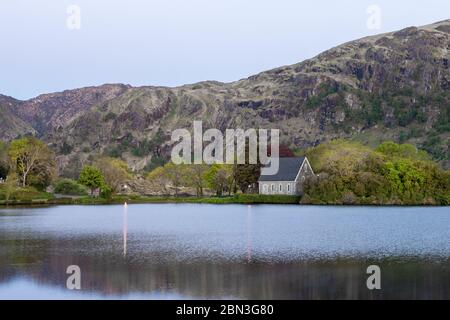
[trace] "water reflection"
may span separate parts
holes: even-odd
[[[252,258],[252,245],[251,226],[251,211],[252,207],[253,206],[249,205],[247,207],[247,262],[250,263]]]
[[[124,257],[126,256],[127,252],[127,247],[128,229],[128,206],[126,202],[125,202],[124,206],[123,221],[123,253]]]
[[[57,207],[36,209],[0,210],[0,298],[16,296],[22,293],[35,298],[54,297],[65,298],[146,298],[150,299],[181,298],[302,299],[431,299],[450,299],[450,247],[447,229],[450,222],[447,211],[440,208],[410,208],[403,210],[381,211],[370,208],[315,208],[291,206],[251,206],[131,205],[102,207]],[[82,292],[66,292],[66,267],[75,264],[82,269]],[[369,291],[366,287],[366,267],[371,264],[380,265],[382,270],[382,291]]]

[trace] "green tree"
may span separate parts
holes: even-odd
[[[217,196],[222,196],[224,191],[231,193],[231,189],[233,184],[233,165],[225,165],[213,164],[205,174],[205,179],[209,188],[215,191]]]
[[[10,161],[8,153],[8,145],[0,141],[0,179],[6,179],[7,176],[9,172],[10,166]]]
[[[89,188],[91,196],[93,196],[95,190],[100,188],[104,186],[105,184],[104,178],[100,170],[92,166],[84,166],[80,174],[79,181],[79,183]]]
[[[357,143],[349,142],[342,140],[335,140],[315,147],[307,151],[308,157],[315,171],[320,176],[308,178],[304,185],[305,198],[311,203],[347,203],[380,204],[388,203],[397,204],[445,204],[450,203],[449,180],[450,173],[429,159],[428,155],[418,150],[412,145],[389,142],[382,143],[374,150]]]
[[[26,137],[11,142],[8,153],[12,163],[18,173],[23,187],[27,185],[27,180],[30,174],[35,175],[33,182],[37,184],[48,185],[55,174],[56,168],[55,155],[45,143],[33,137]]]
[[[424,187],[426,180],[426,173],[411,160],[409,159],[397,159],[392,161],[388,161],[384,166],[386,179],[390,182],[392,193],[405,201],[411,201],[418,200],[424,197],[425,192]]]
[[[5,188],[5,198],[6,202],[8,202],[12,194],[17,187],[18,183],[17,173],[13,172],[9,174],[4,184]]]
[[[131,176],[128,170],[128,165],[123,161],[119,159],[107,157],[103,157],[94,162],[94,166],[98,168],[101,172],[104,178],[106,185],[110,188],[112,193],[117,193],[126,180],[130,180]]]
[[[196,194],[198,197],[203,196],[203,191],[205,187],[207,187],[206,175],[209,169],[208,165],[204,164],[195,164],[186,166],[186,171],[184,176],[185,184],[192,187],[196,190]]]
[[[154,189],[161,191],[165,194],[169,194],[168,187],[168,185],[170,182],[166,174],[165,168],[163,167],[158,167],[153,170],[149,172],[146,178],[147,180]]]
[[[235,166],[235,175],[236,183],[239,188],[243,193],[247,193],[249,189],[251,189],[257,184],[260,174],[261,170],[261,166],[258,164],[239,164]]]
[[[398,144],[392,141],[388,141],[379,145],[375,150],[376,151],[381,153],[387,156],[391,159],[397,157],[407,158],[419,160],[426,160],[430,158],[425,151],[420,151],[414,146],[410,144]]]
[[[367,126],[372,126],[379,122],[383,117],[383,112],[381,104],[381,101],[379,97],[375,97],[369,100],[367,105],[364,105],[364,110]]]
[[[186,171],[186,165],[180,164],[181,165],[176,165],[171,162],[170,162],[164,166],[164,169],[165,175],[168,180],[175,191],[175,196],[178,197],[180,187],[182,186],[185,181]]]
[[[155,169],[147,175],[147,179],[155,188],[159,190],[164,190],[165,194],[170,194],[170,188],[174,189],[175,196],[178,196],[180,187],[186,185],[187,165],[176,165],[170,162],[163,166]]]

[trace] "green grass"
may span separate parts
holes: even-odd
[[[296,196],[272,195],[252,195],[241,194],[227,197],[159,197],[131,196],[113,196],[111,199],[84,197],[76,199],[64,198],[54,199],[49,197],[33,198],[14,199],[8,202],[9,205],[33,205],[37,204],[58,205],[68,205],[72,204],[89,205],[98,205],[132,203],[176,203],[221,204],[298,204],[300,201],[300,197]],[[0,200],[0,205],[4,205],[7,203],[3,200]]]
[[[235,196],[223,197],[164,197],[124,196],[115,196],[111,199],[95,198],[84,197],[79,199],[74,199],[72,203],[83,204],[98,204],[121,203],[196,203],[219,204],[232,204],[236,203],[245,204],[298,204],[301,198],[297,196],[269,195],[248,195],[240,194]]]
[[[53,195],[49,193],[39,191],[32,187],[28,187],[22,188],[18,187],[13,190],[9,198],[9,202],[45,202],[53,198]],[[6,203],[6,190],[4,185],[0,185],[0,203]]]

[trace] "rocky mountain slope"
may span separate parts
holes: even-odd
[[[44,94],[30,100],[18,102],[12,110],[16,116],[28,123],[41,135],[45,134],[48,130],[66,126],[69,122],[82,113],[89,110],[93,105],[102,103],[117,97],[124,93],[130,86],[120,84],[114,85],[115,84],[96,87],[90,87],[72,90],[68,90],[58,93]]]
[[[294,149],[301,149],[338,137],[360,140],[371,145],[387,139],[412,143],[428,151],[444,163],[449,160],[450,100],[450,19],[427,26],[407,28],[399,31],[356,40],[331,49],[311,59],[298,64],[274,69],[233,83],[205,82],[173,88],[159,87],[132,87],[121,85],[112,85],[74,90],[42,96],[23,102],[13,101],[8,105],[0,100],[0,116],[13,118],[9,129],[0,130],[1,139],[10,139],[16,134],[35,133],[52,145],[59,155],[60,167],[75,170],[93,154],[107,154],[125,159],[135,171],[148,168],[169,154],[171,132],[179,127],[191,129],[193,120],[203,120],[204,126],[218,128],[277,128],[281,130],[282,142]]]
[[[0,117],[1,121],[0,128],[0,136],[2,140],[9,140],[13,139],[18,136],[26,134],[30,134],[34,135],[36,132],[31,125],[21,119],[14,114],[14,111],[20,102],[13,98],[6,96],[0,95]]]

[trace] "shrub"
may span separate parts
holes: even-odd
[[[5,186],[0,186],[0,200],[19,201],[26,201],[24,202],[35,200],[40,200],[51,199],[52,195],[48,193],[39,191],[33,187],[17,187],[12,190],[11,191],[10,195],[6,195],[7,191]]]
[[[70,195],[87,195],[87,191],[85,187],[82,185],[73,180],[69,179],[62,179],[56,182],[54,192],[59,194]]]
[[[113,199],[112,198],[112,188],[105,184],[101,188],[101,195],[100,193],[101,198],[109,200]]]
[[[233,197],[235,202],[239,203],[248,204],[259,204],[257,203],[265,204],[263,203],[270,204],[298,204],[300,200],[300,196],[280,195],[272,195],[250,194],[238,194]]]
[[[160,167],[164,166],[165,162],[164,158],[156,155],[152,157],[150,162],[145,166],[144,171],[149,172],[150,172],[159,167]]]
[[[303,203],[352,204],[430,204],[447,205],[450,201],[450,173],[431,160],[425,152],[417,150],[414,146],[407,144],[397,144],[393,142],[384,142],[374,150],[355,144],[340,140],[336,140],[318,146],[307,151],[308,156],[318,176],[311,177],[306,180],[303,187],[305,193]]]
[[[347,191],[343,194],[342,199],[342,203],[348,205],[354,204],[358,202],[357,200],[358,200],[354,193],[351,191]]]

